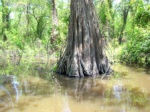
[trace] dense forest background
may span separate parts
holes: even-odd
[[[23,63],[29,64],[35,62],[41,62],[48,64],[50,61],[50,59],[56,59],[60,57],[63,53],[64,49],[66,45],[70,12],[70,0],[1,0],[0,3],[0,62],[0,66],[4,67],[8,67],[8,65],[19,65]],[[150,67],[150,0],[93,0],[97,13],[99,21],[100,29],[102,34],[105,39],[106,49],[107,54],[112,63],[115,62],[121,62],[131,64]],[[55,70],[57,66],[53,66],[52,69]]]

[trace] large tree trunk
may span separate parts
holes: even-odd
[[[109,66],[108,60],[104,53],[104,46],[103,42],[104,42],[101,34],[99,30],[99,25],[95,10],[94,9],[93,1],[91,0],[71,0],[71,7],[70,5],[71,11],[70,20],[68,36],[68,44],[66,49],[63,55],[58,62],[58,64],[57,73],[64,74],[68,76],[78,77],[91,76],[95,76],[99,74],[105,74],[103,73],[109,74],[111,70]]]

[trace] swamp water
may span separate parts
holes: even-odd
[[[54,75],[46,79],[36,75],[30,76],[10,76],[9,78],[5,76],[1,77],[0,82],[0,112],[150,112],[150,74],[146,73],[143,69],[139,69],[125,66],[121,65],[115,65],[113,69],[119,73],[114,77],[108,79],[92,78],[70,78],[59,75]]]

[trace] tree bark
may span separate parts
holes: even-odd
[[[68,76],[78,77],[91,76],[95,76],[99,74],[109,74],[111,71],[108,60],[104,52],[104,42],[101,34],[99,30],[99,24],[98,19],[96,15],[96,11],[94,9],[93,1],[91,0],[71,0],[71,4],[70,6],[71,12],[69,25],[68,36],[68,43],[65,51],[63,55],[60,59],[57,64],[57,73],[64,74]]]

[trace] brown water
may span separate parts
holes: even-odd
[[[12,82],[6,82],[0,85],[0,112],[150,112],[150,74],[145,73],[144,69],[136,68],[129,67],[121,65],[114,66],[114,70],[120,72],[115,76],[116,78],[112,77],[108,79],[93,78],[69,78],[59,75],[55,75],[48,79],[45,79],[38,76],[28,76],[24,77],[22,76],[14,77]]]

